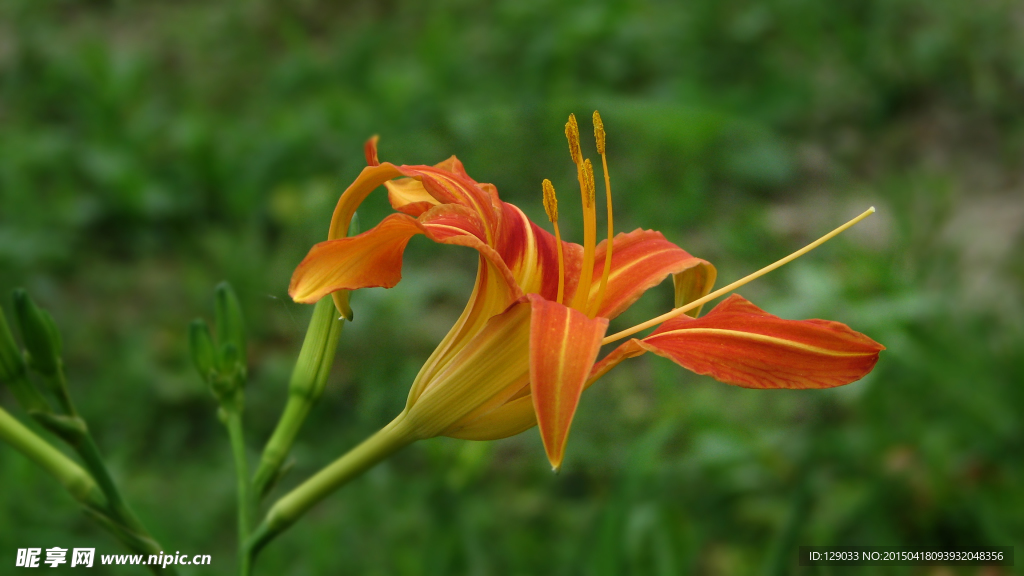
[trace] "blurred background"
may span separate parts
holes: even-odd
[[[365,164],[361,145],[378,133],[382,160],[432,164],[456,153],[472,175],[542,222],[541,178],[563,190],[564,237],[580,241],[579,213],[569,200],[575,176],[562,134],[566,116],[575,111],[587,135],[593,108],[605,117],[618,229],[651,228],[718,266],[721,285],[789,253],[868,207],[880,213],[811,254],[739,292],[782,317],[837,319],[887,345],[875,371],[858,383],[829,391],[755,391],[729,387],[651,356],[629,361],[584,394],[561,475],[551,475],[536,431],[489,444],[436,439],[415,444],[325,501],[263,553],[256,573],[402,575],[826,574],[796,567],[797,545],[853,544],[1012,545],[1024,553],[1024,257],[1024,114],[1024,9],[1014,0],[876,0],[498,1],[294,1],[179,2],[8,0],[0,4],[0,295],[9,315],[11,289],[21,285],[54,314],[63,335],[73,394],[134,508],[169,550],[214,555],[208,574],[234,573],[234,482],[228,442],[187,354],[186,327],[195,315],[212,316],[214,284],[227,278],[242,298],[250,329],[249,445],[254,458],[277,420],[311,308],[290,303],[285,292],[291,272],[312,244],[325,238],[333,203]],[[458,316],[472,285],[477,257],[468,249],[435,246],[421,237],[412,240],[399,287],[363,291],[352,298],[357,320],[346,327],[326,393],[298,439],[288,489],[397,415],[416,371]],[[94,547],[108,555],[122,548],[84,516],[56,483],[7,446],[0,446],[0,566],[13,566],[17,547]],[[652,291],[611,328],[646,319],[671,306],[671,283]],[[1020,569],[899,568],[891,574],[1010,574]],[[376,193],[360,212],[364,230],[389,212],[384,193]],[[0,389],[0,405],[23,419],[7,389]]]

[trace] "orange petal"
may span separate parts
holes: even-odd
[[[614,318],[635,302],[644,292],[663,281],[669,274],[680,274],[688,270],[697,268],[703,270],[705,276],[710,272],[713,282],[714,267],[709,263],[693,256],[664,238],[661,232],[637,229],[627,234],[620,234],[615,237],[611,268],[607,288],[597,315],[608,318]],[[599,279],[603,273],[607,240],[598,245],[595,256],[594,278]],[[590,303],[597,299],[601,282],[595,281],[590,290]]]
[[[722,382],[750,388],[825,388],[839,386],[859,380],[873,368],[884,346],[838,322],[819,320],[798,321],[781,319],[765,312],[735,293],[702,318],[692,319],[684,315],[668,321],[639,343],[643,348],[670,359],[699,374],[709,375]]]
[[[367,165],[372,167],[380,165],[377,148],[377,144],[380,136],[374,135],[364,143],[364,153],[367,163]]]
[[[444,161],[439,167],[419,166],[401,166],[402,175],[413,177],[420,181],[423,188],[430,196],[442,204],[456,204],[470,209],[476,213],[485,226],[487,242],[493,245],[493,239],[500,224],[500,207],[501,203],[493,186],[480,185],[468,176],[457,159],[451,158],[450,162],[453,169],[449,169]]]
[[[334,210],[328,236],[329,240],[345,237],[353,215],[358,207],[372,191],[389,180],[402,175],[398,168],[391,164],[386,162],[376,166],[368,166],[364,168],[356,179],[342,194]]]
[[[542,439],[548,457],[555,471],[560,468],[564,456],[566,441],[582,390],[595,360],[608,325],[607,319],[601,318],[589,319],[587,315],[558,303],[548,301],[532,294],[529,298],[532,305],[530,335],[530,378],[533,402]]]
[[[539,294],[548,300],[556,300],[559,277],[559,270],[555,236],[528,219],[519,208],[511,204],[503,203],[501,226],[495,240],[495,248],[506,263],[523,292]],[[583,246],[562,241],[565,271],[566,293],[571,297],[578,283],[583,254]]]
[[[294,271],[289,288],[289,294],[296,302],[314,303],[327,294],[340,290],[351,290],[369,287],[392,287],[401,279],[402,253],[410,238],[423,231],[414,218],[401,214],[391,214],[374,228],[356,236],[330,240],[316,244]]]

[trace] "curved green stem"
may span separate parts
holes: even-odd
[[[145,554],[159,554],[163,549],[138,518],[122,496],[108,469],[97,445],[85,421],[78,416],[68,393],[65,372],[60,368],[55,375],[46,377],[49,385],[59,400],[65,415],[58,415],[48,411],[33,411],[29,414],[39,423],[65,441],[80,457],[84,466],[105,498],[106,504],[101,510],[95,510],[97,519],[100,515],[109,521],[101,523],[130,549]]]
[[[405,421],[405,411],[390,423],[344,455],[311,477],[274,503],[261,523],[253,532],[247,544],[248,554],[253,558],[272,539],[290,526],[313,506],[339,488],[386,458],[417,439],[412,429]]]
[[[289,397],[284,411],[262,454],[261,460],[253,480],[254,499],[258,501],[268,493],[280,475],[281,468],[307,415],[322,393],[333,362],[344,323],[340,318],[331,298],[326,297],[317,302],[289,383]]]
[[[94,480],[84,469],[22,424],[0,407],[0,438],[27,457],[56,479],[76,500],[88,507],[104,511],[107,505],[106,499]]]

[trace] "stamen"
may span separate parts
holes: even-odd
[[[583,192],[583,200],[585,208],[593,208],[595,204],[595,197],[596,193],[593,167],[590,159],[585,159],[583,165],[583,181],[585,189]]]
[[[700,306],[729,292],[800,257],[851,227],[876,211],[873,206],[866,211],[829,233],[801,249],[745,277],[688,304],[670,311],[657,317],[604,338],[602,345],[611,343],[662,323],[668,320]]]
[[[582,163],[582,157],[580,145],[578,125],[574,114],[570,114],[569,119],[565,126],[565,133],[568,141],[570,153],[574,163],[579,167]]]
[[[565,273],[563,251],[558,224],[558,214],[557,199],[554,187],[549,179],[544,179],[542,183],[543,193],[543,204],[548,217],[554,228],[558,265],[558,276],[559,280],[556,301],[561,303],[564,295]]]
[[[607,242],[604,268],[597,298],[593,306],[593,315],[597,314],[603,302],[610,274],[613,250],[613,238],[614,232],[613,221],[612,198],[610,184],[610,179],[605,151],[605,144],[606,136],[602,120],[596,109],[593,114],[594,133],[598,152],[601,156],[606,190],[608,238]]]
[[[604,155],[605,153],[605,144],[606,136],[602,120],[598,111],[595,110],[593,114],[593,124],[597,150],[599,154]]]
[[[585,159],[580,170],[579,169],[583,207],[584,233],[584,254],[579,283],[571,307],[582,312],[587,312],[587,305],[593,277],[596,241],[596,223],[595,190],[592,161]]]

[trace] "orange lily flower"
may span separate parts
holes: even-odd
[[[582,158],[575,116],[565,125],[571,154],[576,164],[584,212],[584,245],[562,241],[557,227],[558,211],[553,185],[544,180],[544,204],[555,231],[553,235],[528,219],[518,207],[501,201],[494,185],[475,182],[454,156],[434,166],[398,166],[378,160],[375,137],[365,144],[368,165],[343,193],[335,209],[327,241],[315,245],[295,271],[288,292],[296,302],[312,303],[331,293],[340,312],[349,318],[348,291],[370,287],[392,287],[400,281],[403,250],[413,235],[421,234],[438,243],[467,246],[480,252],[475,288],[462,315],[421,369],[412,386],[403,416],[418,439],[440,435],[477,440],[505,438],[538,425],[547,456],[556,471],[563,460],[566,440],[582,391],[624,359],[650,351],[725,383],[754,388],[827,388],[857,381],[874,367],[881,345],[842,324],[820,320],[790,321],[769,315],[735,294],[702,318],[697,316],[716,279],[715,267],[669,242],[660,232],[640,229],[613,236],[610,186],[601,118],[595,111],[595,135],[604,170],[608,215],[608,240],[596,243],[595,185],[592,163]],[[665,322],[647,338],[628,340],[597,363],[601,346],[647,327],[648,323],[606,338],[608,323],[670,274],[674,279],[677,309],[657,319]],[[356,209],[369,193],[384,184],[395,212],[363,234],[347,238],[345,232]]]

